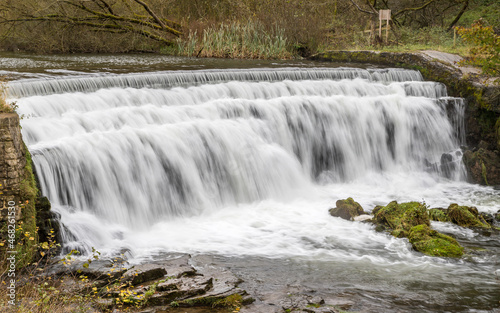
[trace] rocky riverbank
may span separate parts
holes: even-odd
[[[111,259],[99,259],[99,252],[94,252],[95,259],[83,260],[69,255],[60,262],[44,266],[38,274],[25,276],[20,287],[32,285],[46,296],[43,300],[25,297],[19,301],[19,305],[25,308],[34,307],[49,310],[56,305],[63,305],[69,309],[77,305],[86,312],[131,312],[152,313],[175,312],[201,313],[206,312],[251,312],[255,313],[290,312],[324,312],[337,313],[352,306],[353,302],[346,299],[325,299],[314,295],[314,291],[298,286],[282,286],[279,290],[261,295],[250,295],[239,286],[243,281],[227,268],[215,265],[213,256],[192,256],[188,254],[175,254],[162,255],[161,259],[150,261],[137,265],[130,265],[124,255]],[[56,296],[60,299],[67,299],[64,304],[57,301]]]

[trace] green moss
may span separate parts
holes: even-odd
[[[435,209],[430,209],[428,212],[429,218],[434,221],[445,222],[449,222],[450,220],[447,214],[444,209],[440,209],[434,208]]]
[[[240,307],[243,302],[243,297],[239,294],[235,294],[225,297],[219,297],[215,296],[211,297],[202,297],[175,302],[176,305],[178,306],[182,305],[191,307],[198,306],[221,307],[226,307],[231,308]]]
[[[375,214],[374,218],[376,222],[393,229],[392,234],[397,237],[402,237],[406,236],[406,232],[412,227],[421,224],[430,225],[429,217],[425,205],[418,202],[410,202],[398,204],[395,200],[386,206],[378,209]]]
[[[415,250],[431,256],[448,257],[461,257],[463,254],[463,247],[453,238],[433,230],[428,225],[417,225],[410,229],[408,238]]]
[[[353,198],[350,197],[344,200],[338,200],[336,203],[336,207],[343,210],[348,211],[349,213],[352,217],[360,215],[364,213],[363,209],[359,203],[354,201]]]
[[[488,186],[487,174],[487,170],[485,165],[483,161],[481,161],[481,175],[486,186],[487,184]]]
[[[29,264],[33,259],[37,249],[37,243],[36,214],[35,203],[38,195],[38,191],[33,171],[33,166],[30,152],[28,150],[25,146],[25,152],[26,164],[24,170],[24,177],[20,184],[20,196],[21,202],[22,218],[19,222],[16,241],[17,243],[16,249],[18,252],[18,260],[17,267],[21,268]]]
[[[488,229],[492,227],[478,214],[477,209],[472,207],[460,206],[457,204],[451,204],[448,209],[448,216],[451,222],[463,227],[473,227],[486,228]]]

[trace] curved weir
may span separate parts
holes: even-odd
[[[376,281],[391,281],[402,275],[413,281],[414,271],[429,281],[430,288],[440,289],[442,279],[450,279],[452,288],[468,288],[462,281],[465,276],[476,281],[487,297],[486,303],[497,301],[491,275],[496,261],[481,259],[473,266],[465,262],[426,257],[412,250],[406,240],[375,232],[370,224],[346,221],[327,215],[336,200],[352,197],[369,211],[376,205],[384,205],[392,201],[424,201],[431,207],[446,207],[451,203],[476,206],[481,212],[493,213],[500,208],[497,189],[466,184],[460,148],[465,142],[463,99],[448,97],[444,84],[423,81],[419,72],[399,69],[369,70],[344,68],[320,69],[269,69],[164,72],[41,80],[21,80],[10,83],[9,95],[17,100],[22,120],[23,137],[32,155],[43,192],[61,215],[66,250],[77,249],[87,254],[94,247],[109,256],[128,250],[131,263],[168,252],[291,259],[317,263],[313,266],[341,268],[347,264],[361,270],[371,268]],[[447,231],[466,238],[476,237],[456,227]],[[361,281],[366,279],[353,273],[352,280]],[[464,295],[460,303],[468,301]]]
[[[258,81],[311,80],[329,79],[334,80],[361,78],[373,81],[418,81],[422,79],[420,72],[397,69],[374,69],[368,70],[362,69],[340,68],[329,69],[319,68],[304,69],[298,68],[285,68],[281,69],[249,69],[180,71],[140,74],[114,75],[42,80],[28,80],[12,82],[8,91],[10,97],[24,97],[36,95],[44,95],[60,93],[85,92],[90,92],[105,88],[128,88],[166,88],[178,86],[188,86],[200,84],[209,84],[233,81]]]

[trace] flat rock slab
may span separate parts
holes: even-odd
[[[149,264],[144,264],[135,266],[129,269],[124,273],[122,277],[122,281],[127,282],[131,282],[131,284],[135,286],[142,283],[159,279],[164,278],[167,274],[167,270],[162,266],[155,264],[151,264],[147,263]]]
[[[465,59],[458,55],[442,52],[431,50],[424,50],[419,52],[433,59],[435,59],[441,62],[449,64],[455,67],[459,70],[464,74],[480,74],[482,70],[469,66],[460,66],[458,63]]]

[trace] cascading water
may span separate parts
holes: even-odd
[[[400,274],[412,269],[426,269],[426,275],[444,277],[453,276],[447,262],[416,254],[405,241],[377,232],[368,224],[347,222],[327,215],[337,199],[352,197],[368,210],[391,201],[423,201],[432,206],[447,206],[453,202],[477,206],[480,211],[495,212],[500,208],[497,190],[466,184],[459,145],[464,145],[464,103],[462,99],[448,97],[443,84],[422,81],[420,73],[406,70],[312,69],[280,69],[193,71],[37,80],[21,80],[10,84],[9,92],[19,105],[19,113],[25,115],[22,124],[23,136],[32,155],[43,193],[49,198],[65,226],[65,248],[88,252],[92,247],[111,255],[126,248],[137,261],[164,252],[206,253],[229,256],[261,256],[271,258],[303,258],[320,262],[344,262],[372,267],[383,266]],[[456,226],[447,230],[461,237],[472,236]],[[458,270],[468,272],[470,277],[483,275],[465,266]],[[482,270],[491,272],[491,261]]]
[[[423,82],[413,83],[389,81],[397,79],[404,81],[419,78],[418,72],[397,70],[373,71],[343,70],[296,71],[287,70],[203,73],[163,74],[173,82],[185,82],[185,77],[222,80],[230,82],[163,89],[102,89],[96,92],[27,97],[20,101],[21,113],[30,117],[23,125],[24,137],[32,152],[43,190],[54,203],[72,207],[133,229],[147,228],[159,220],[175,216],[192,216],[208,209],[269,199],[289,199],[293,194],[307,189],[314,182],[345,182],[357,179],[372,172],[415,172],[438,163],[442,154],[457,148],[457,135],[447,118],[445,107],[438,99],[447,95],[441,84]],[[56,80],[37,84],[64,86],[70,91],[87,85],[98,88],[101,78],[94,85],[89,77],[70,80]],[[247,77],[252,80],[259,78],[277,79],[311,77],[366,77],[347,80],[310,80],[267,82],[230,81]],[[140,79],[117,76],[104,83],[130,81],[142,86]],[[160,73],[148,80],[146,75],[138,76],[148,82],[165,80]],[[452,178],[460,179],[461,167],[457,166]]]

